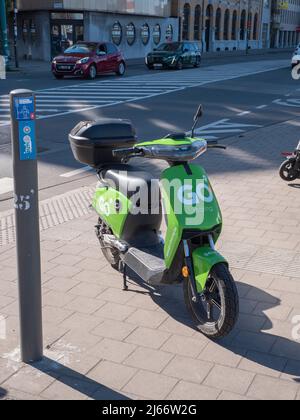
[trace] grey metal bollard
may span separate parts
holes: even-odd
[[[15,90],[10,93],[11,127],[12,138],[15,203],[16,232],[17,250],[20,324],[21,358],[23,362],[28,363],[39,361],[43,356],[42,312],[41,281],[40,237],[39,222],[38,183],[37,164],[36,125],[35,121],[36,115],[35,93],[28,90]]]

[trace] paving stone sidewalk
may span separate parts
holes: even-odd
[[[292,331],[298,332],[300,309],[300,184],[296,182],[290,186],[279,180],[278,167],[282,160],[279,151],[294,148],[298,140],[299,122],[291,121],[246,134],[243,138],[234,137],[226,140],[230,147],[227,152],[211,151],[202,160],[210,175],[223,210],[225,225],[219,248],[229,259],[239,290],[241,309],[238,325],[232,334],[220,342],[211,342],[194,330],[184,306],[181,287],[152,289],[141,284],[131,283],[129,292],[122,292],[122,277],[108,266],[102,256],[93,231],[96,215],[92,213],[42,231],[43,288],[45,359],[32,367],[19,363],[18,336],[18,310],[14,243],[0,248],[0,393],[3,399],[202,399],[220,400],[273,399],[300,400],[300,340],[293,339]]]

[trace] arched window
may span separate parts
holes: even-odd
[[[215,33],[215,38],[216,40],[220,40],[221,36],[221,25],[222,13],[221,8],[218,8],[216,12],[216,16]]]
[[[240,31],[240,40],[245,40],[246,30],[246,10],[243,10],[241,14]]]
[[[253,37],[254,40],[257,40],[258,38],[258,13],[256,13],[254,19]]]
[[[224,19],[224,40],[228,40],[229,38],[229,26],[230,16],[230,12],[228,8],[225,12]]]
[[[198,5],[195,7],[194,26],[194,40],[199,41],[201,40],[201,7],[202,6]]]
[[[248,40],[251,40],[252,38],[252,14],[251,12],[248,16]]]
[[[189,40],[190,38],[190,23],[191,11],[191,7],[189,3],[187,3],[184,5],[183,14],[183,30],[182,37],[184,41]]]
[[[235,11],[233,12],[232,23],[232,31],[231,38],[232,40],[236,40],[237,38],[237,11]]]

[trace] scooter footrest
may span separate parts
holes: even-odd
[[[164,249],[163,245],[148,248],[136,249],[138,248],[130,248],[126,254],[124,260],[125,264],[138,275],[143,280],[148,283],[152,285],[156,285],[161,284],[165,273],[166,269],[164,258]]]

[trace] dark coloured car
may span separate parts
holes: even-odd
[[[173,42],[171,43],[166,43],[162,44],[152,52],[145,57],[146,64],[149,69],[152,70],[156,68],[171,68],[181,70],[185,67],[200,67],[201,63],[201,52],[197,43],[195,42]]]
[[[57,79],[61,79],[66,76],[77,76],[90,79],[95,79],[98,74],[109,73],[115,73],[120,76],[124,76],[126,69],[126,63],[123,55],[114,44],[106,42],[101,43],[93,42],[79,42],[65,50],[63,54],[53,59],[52,64],[52,72]]]

